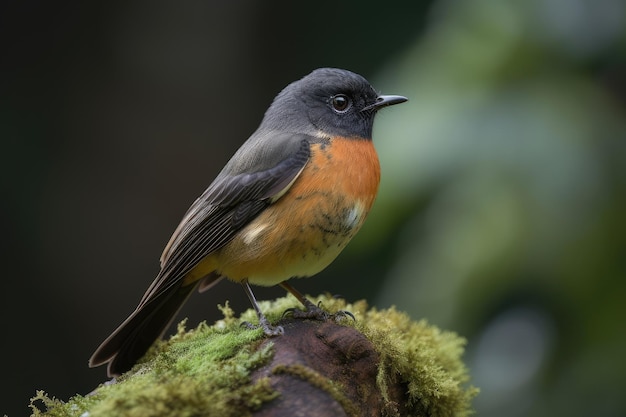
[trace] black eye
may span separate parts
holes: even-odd
[[[334,95],[331,99],[331,104],[334,110],[339,113],[343,113],[347,111],[351,104],[350,100],[347,96],[342,94]]]

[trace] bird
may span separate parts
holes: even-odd
[[[224,278],[241,284],[257,314],[260,328],[269,337],[283,335],[284,329],[269,322],[259,307],[250,285],[270,286],[280,285],[300,301],[306,310],[291,310],[295,316],[321,318],[329,316],[286,281],[293,278],[311,277],[327,267],[340,253],[361,227],[376,197],[380,180],[380,164],[372,139],[374,118],[379,109],[407,101],[406,96],[380,95],[364,77],[348,70],[333,68],[319,68],[287,86],[275,97],[257,129],[234,154],[207,189],[194,201],[173,233],[160,258],[160,271],[128,318],[98,347],[89,360],[90,368],[106,364],[108,377],[116,377],[129,370],[165,332],[182,306],[195,289],[204,292]]]

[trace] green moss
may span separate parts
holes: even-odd
[[[34,416],[64,417],[69,416],[162,416],[175,414],[179,416],[209,415],[230,416],[246,416],[279,394],[271,389],[268,378],[251,381],[250,372],[269,362],[273,354],[271,342],[258,349],[264,337],[260,329],[252,331],[242,327],[227,304],[221,308],[225,318],[211,327],[203,323],[193,330],[185,331],[184,322],[179,325],[177,334],[167,341],[157,343],[133,369],[118,379],[116,384],[101,385],[93,395],[74,397],[67,402],[59,401],[40,392],[30,401]],[[350,304],[325,296],[317,298],[328,311],[348,310],[355,315],[357,321],[343,320],[345,324],[356,328],[371,340],[379,354],[381,362],[377,382],[383,397],[387,399],[387,387],[394,382],[406,383],[410,407],[421,415],[442,416],[464,416],[470,413],[470,401],[478,390],[467,386],[469,375],[461,360],[465,341],[452,333],[441,331],[423,321],[413,323],[408,316],[393,309],[384,310],[368,309],[365,302]],[[289,296],[270,303],[265,301],[261,306],[271,321],[276,321],[285,309],[297,306],[297,302]],[[255,313],[251,310],[242,314],[242,319],[255,322]],[[37,406],[41,401],[48,411],[40,411]],[[290,372],[294,369],[280,369],[273,372]],[[324,386],[330,386],[327,381],[319,382]]]
[[[344,322],[354,327],[362,333],[372,342],[380,356],[380,363],[377,384],[383,396],[393,409],[387,394],[389,383],[398,381],[407,385],[410,405],[417,415],[440,416],[466,416],[472,414],[471,401],[478,393],[478,389],[469,385],[469,373],[461,359],[466,341],[454,333],[443,331],[423,320],[418,322],[412,321],[408,315],[398,311],[393,307],[385,310],[369,309],[365,300],[348,305],[342,300],[325,297],[318,297],[317,301],[321,301],[325,308],[331,311],[346,310],[354,314],[357,320]]]

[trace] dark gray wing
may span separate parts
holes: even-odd
[[[177,228],[161,256],[161,271],[141,300],[140,306],[179,283],[185,275],[195,267],[203,258],[227,244],[239,230],[252,220],[265,208],[273,202],[273,197],[280,195],[290,186],[305,166],[310,156],[310,143],[314,139],[306,135],[281,134],[272,138],[271,145],[263,146],[263,142],[254,142],[248,146],[244,145],[233,157],[222,172],[208,188],[192,205]],[[238,160],[247,160],[245,164],[238,163]]]

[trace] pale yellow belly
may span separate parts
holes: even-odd
[[[329,265],[340,253],[360,228],[365,218],[365,207],[361,201],[347,203],[342,197],[322,200],[311,195],[311,204],[304,197],[297,208],[292,204],[290,209],[278,203],[268,208],[256,219],[241,231],[234,240],[216,254],[218,272],[237,282],[246,278],[249,282],[258,285],[274,285],[293,277],[304,277],[316,274]]]

